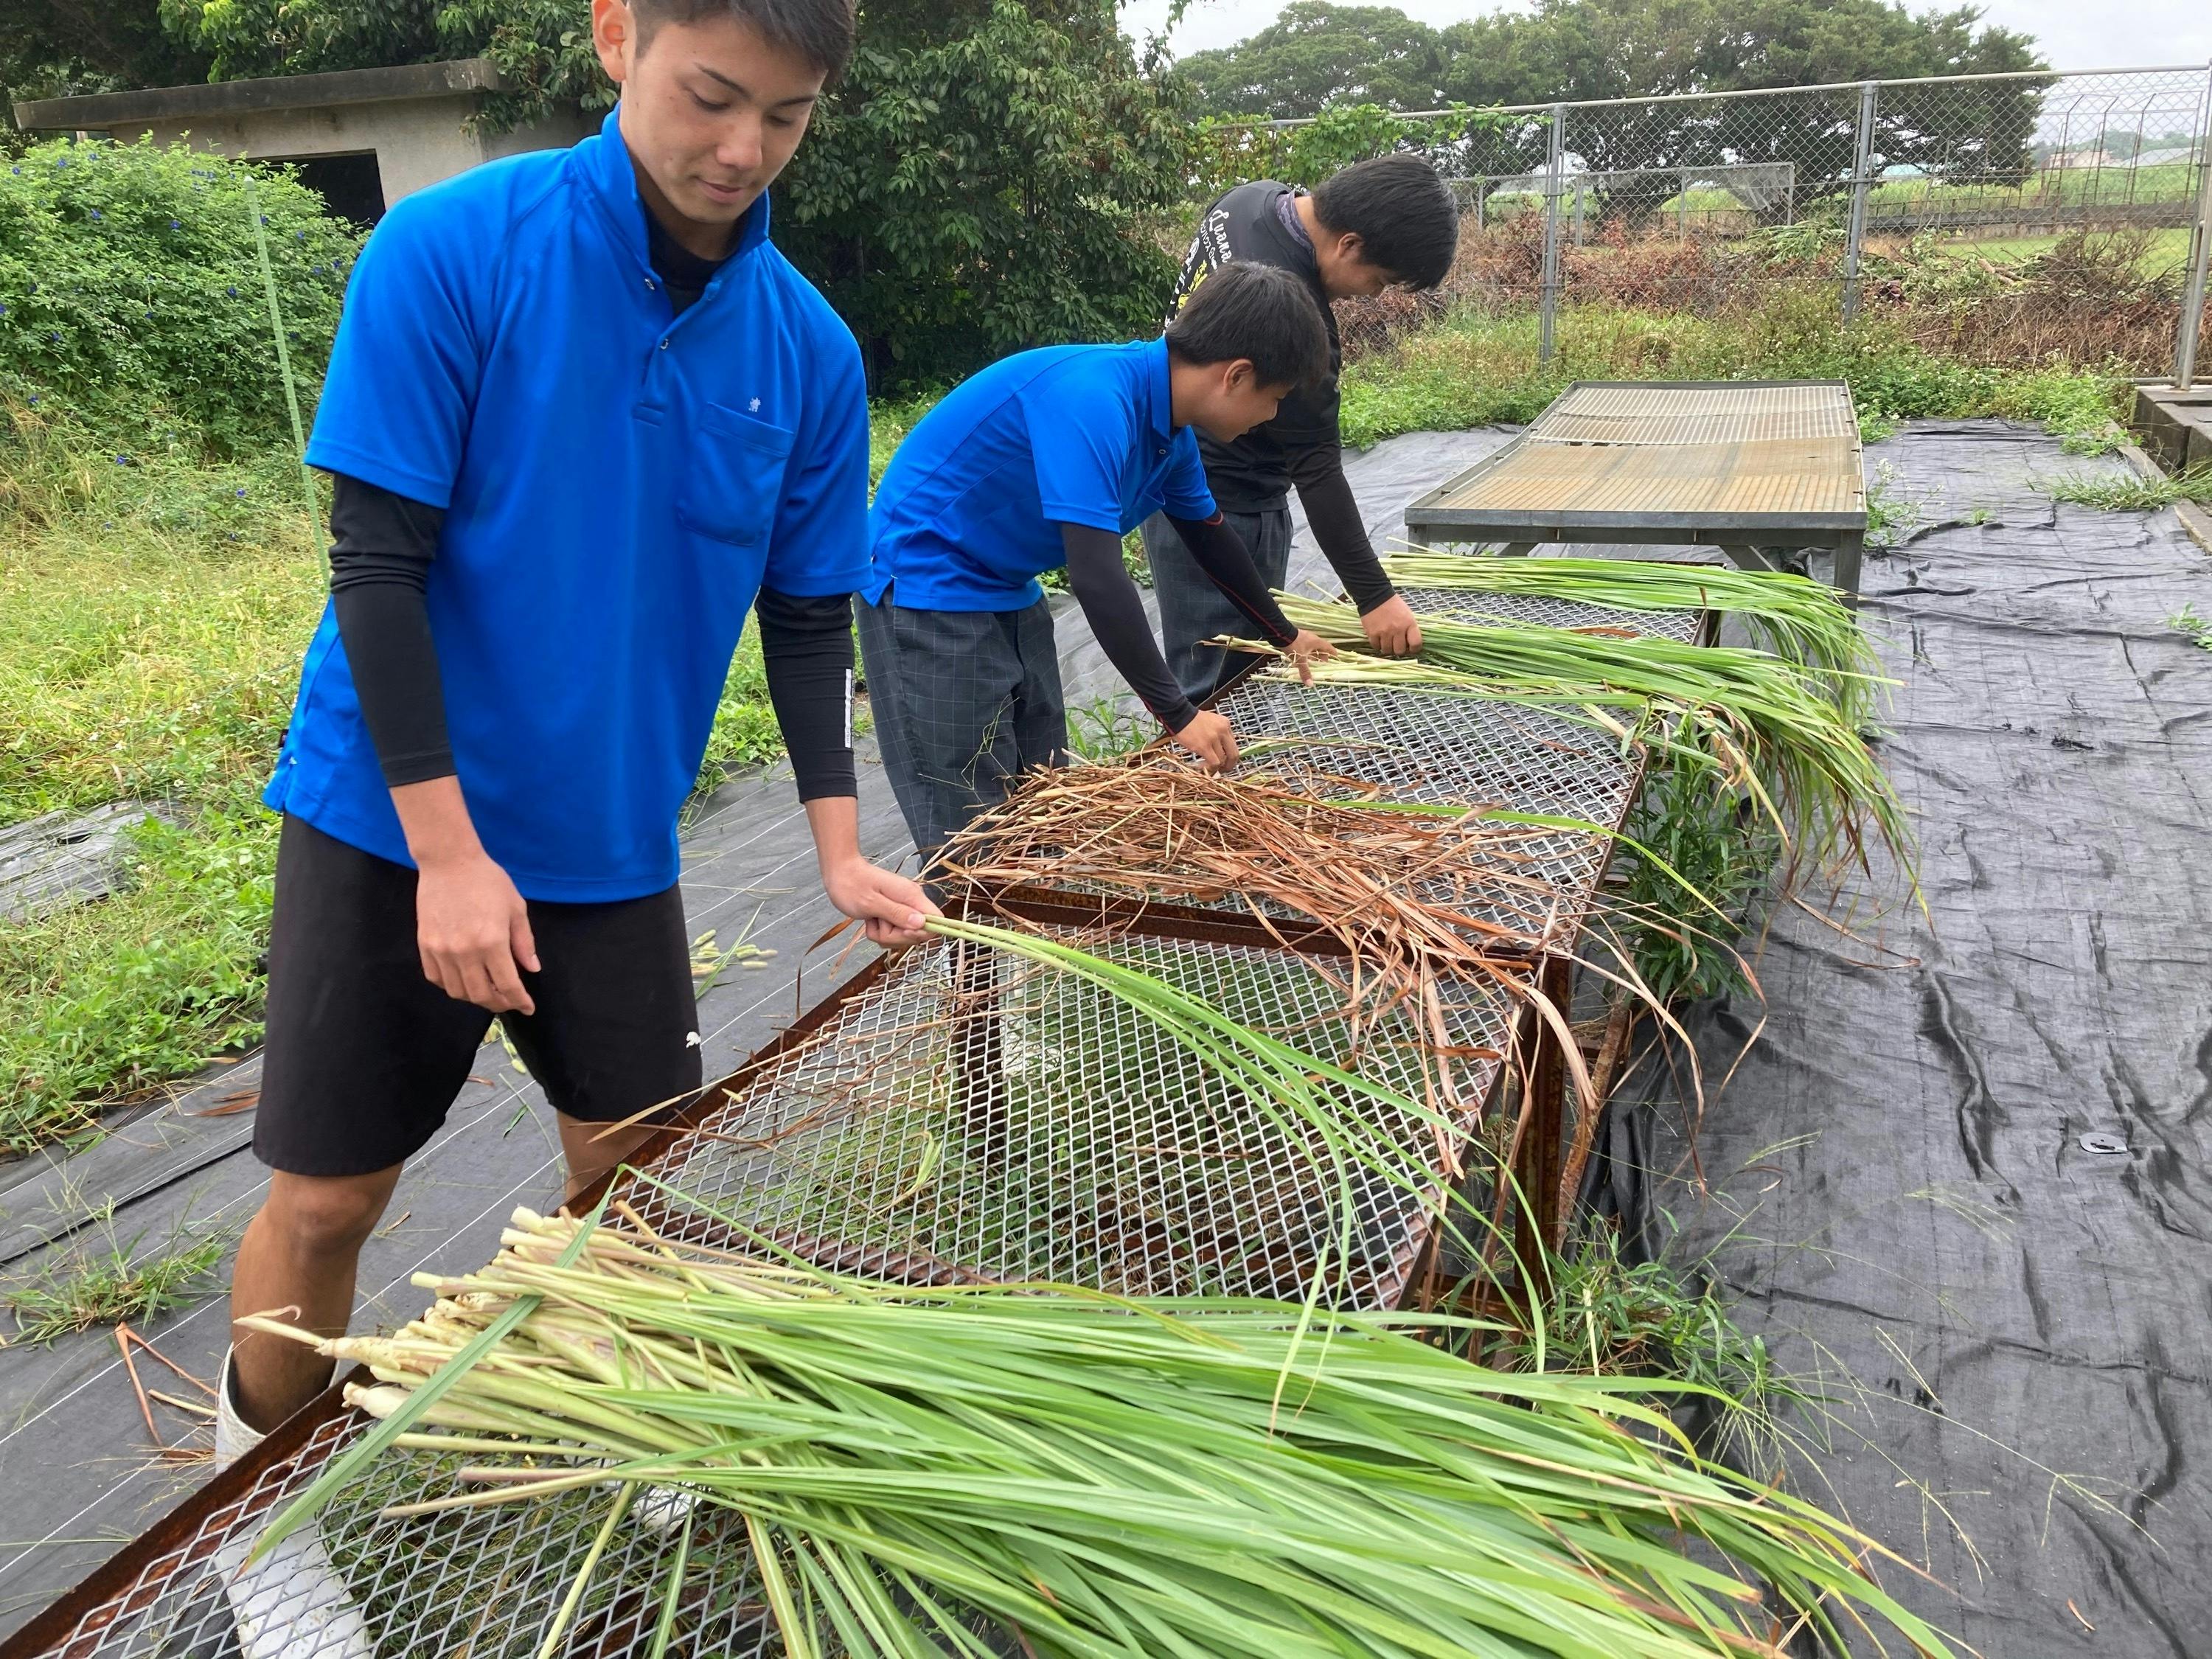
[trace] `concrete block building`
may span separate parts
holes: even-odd
[[[499,71],[489,60],[476,58],[402,66],[229,82],[16,102],[15,122],[27,131],[100,134],[126,143],[149,135],[159,143],[181,140],[226,155],[294,163],[336,210],[366,226],[400,198],[495,156],[574,143],[598,123],[574,111],[503,135],[480,132],[473,122],[485,94],[500,89]]]

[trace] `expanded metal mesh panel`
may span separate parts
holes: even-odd
[[[1581,524],[1594,515],[1850,514],[1863,511],[1864,495],[1856,444],[1843,440],[1776,440],[1732,444],[1669,447],[1529,446],[1518,449],[1444,497],[1437,505],[1454,511],[1559,514]]]
[[[908,953],[793,1055],[714,1112],[659,1174],[690,1197],[819,1262],[919,1279],[1051,1279],[1130,1293],[1303,1296],[1322,1270],[1332,1301],[1370,1307],[1395,1303],[1423,1239],[1423,1191],[1445,1175],[1434,1130],[1409,1116],[1389,1127],[1401,1162],[1395,1175],[1340,1165],[1316,1129],[1225,1081],[1155,1023],[1093,983],[994,952],[934,947]],[[1392,1012],[1356,1029],[1343,1017],[1349,993],[1328,957],[1126,933],[1088,946],[1214,1004],[1235,1019],[1422,1102],[1471,1111],[1487,1096],[1510,1042],[1511,1011],[1500,992],[1466,992],[1449,1011],[1447,1042],[1458,1055],[1441,1078],[1410,1019]],[[635,1198],[656,1226],[684,1238],[726,1227],[649,1190]]]
[[[1333,1300],[1373,1308],[1397,1301],[1424,1239],[1425,1194],[1332,1158],[1313,1130],[1279,1121],[1098,987],[990,952],[935,945],[910,952],[703,1123],[655,1172],[744,1226],[771,1234],[821,1262],[932,1279],[1050,1279],[1134,1293],[1301,1294],[1322,1270]],[[207,1506],[122,1589],[84,1611],[51,1651],[67,1659],[383,1659],[427,1651],[483,1659],[533,1659],[562,1624],[554,1652],[602,1659],[648,1653],[667,1591],[679,1507],[648,1493],[612,1531],[574,1606],[566,1607],[616,1495],[611,1486],[518,1504],[387,1519],[386,1507],[454,1496],[461,1457],[425,1450],[387,1452],[305,1528],[251,1568],[245,1559],[271,1519],[368,1426],[350,1412],[317,1427],[299,1451],[262,1472],[242,1498]],[[1401,1016],[1352,1030],[1327,965],[1288,953],[1124,935],[1091,946],[1211,1000],[1240,1020],[1425,1100],[1441,1086],[1472,1109],[1492,1091],[1510,1036],[1504,998],[1468,997],[1446,1016],[1444,1039],[1461,1055],[1439,1085]],[[703,1505],[697,1510],[669,1651],[735,1659],[782,1652],[737,1518]],[[728,1243],[729,1223],[638,1183],[627,1196],[673,1237]],[[1432,1129],[1407,1117],[1399,1125],[1400,1176],[1415,1189],[1441,1188],[1447,1161]]]
[[[1699,612],[1640,611],[1597,605],[1540,596],[1438,588],[1402,588],[1401,593],[1416,613],[1482,624],[1533,624],[1568,629],[1613,629],[1688,643],[1696,639],[1703,615]]]
[[[1610,736],[1531,711],[1479,706],[1474,725],[1463,705],[1449,708],[1449,732],[1431,730],[1394,752],[1373,746],[1374,727],[1401,715],[1402,690],[1382,687],[1323,687],[1345,714],[1334,748],[1247,721],[1255,703],[1241,690],[1222,704],[1253,758],[1246,770],[1274,775],[1308,793],[1342,793],[1345,782],[1380,789],[1380,799],[1490,805],[1615,827],[1640,769],[1640,757],[1624,757]],[[1583,921],[1606,858],[1604,842],[1586,833],[1566,831],[1520,836],[1490,857],[1471,856],[1462,874],[1422,884],[1423,898],[1483,924],[1546,935],[1552,945],[1565,945]],[[1697,637],[1703,613],[1632,611],[1542,596],[1409,587],[1400,592],[1417,614],[1493,625],[1536,624],[1563,629],[1613,628],[1689,643]],[[1190,908],[1288,918],[1300,914],[1285,905],[1246,893],[1211,899],[1175,895],[1172,902]],[[1026,884],[1092,896],[1125,890],[1041,871]],[[1528,890],[1532,880],[1551,890],[1540,896]],[[1485,886],[1486,870],[1499,878]]]
[[[1324,797],[1352,782],[1392,801],[1498,806],[1613,829],[1622,822],[1640,774],[1641,761],[1609,733],[1547,710],[1411,688],[1296,684],[1255,678],[1242,684],[1215,705],[1231,722],[1247,751],[1295,787]],[[1520,872],[1546,881],[1555,891],[1562,926],[1584,912],[1607,858],[1607,843],[1586,831],[1562,830],[1522,843]]]
[[[1640,387],[1588,384],[1571,388],[1549,406],[1524,435],[1529,443],[1627,445],[1722,445],[1762,440],[1856,439],[1858,431],[1849,392],[1844,386],[1826,385],[1740,386],[1720,383],[1710,387]]]
[[[589,1488],[538,1501],[389,1520],[379,1516],[384,1507],[453,1495],[459,1458],[429,1452],[389,1451],[325,1508],[311,1526],[277,1543],[260,1564],[246,1560],[269,1522],[368,1428],[368,1419],[349,1412],[319,1426],[299,1452],[264,1470],[241,1498],[209,1508],[124,1589],[85,1613],[52,1651],[59,1659],[387,1659],[425,1652],[487,1659],[533,1659],[548,1638],[614,1499],[613,1488]],[[671,1651],[740,1658],[783,1650],[757,1584],[740,1520],[703,1506],[696,1517]],[[613,1659],[649,1651],[666,1589],[673,1532],[635,1517],[615,1528],[555,1650],[570,1658]]]

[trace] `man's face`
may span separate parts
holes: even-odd
[[[649,188],[650,204],[702,231],[731,227],[741,219],[789,161],[804,134],[824,79],[822,73],[790,49],[769,44],[749,22],[731,15],[711,15],[692,23],[663,21],[644,43],[638,39],[638,21],[625,0],[592,0],[593,38],[602,65],[623,89],[621,132]]]
[[[1252,428],[1275,417],[1281,400],[1290,395],[1292,387],[1288,385],[1261,386],[1250,361],[1241,360],[1218,366],[1218,375],[1209,380],[1205,396],[1191,421],[1219,443],[1233,442]]]
[[[1324,290],[1332,300],[1374,297],[1401,280],[1393,273],[1370,262],[1366,257],[1362,237],[1353,233],[1323,238],[1316,245],[1316,264]]]

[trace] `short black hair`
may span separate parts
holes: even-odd
[[[1232,261],[1217,268],[1197,285],[1164,333],[1170,353],[1197,365],[1249,359],[1263,386],[1311,387],[1326,380],[1329,368],[1329,341],[1319,306],[1304,281],[1285,270],[1246,261]]]
[[[1432,166],[1417,155],[1393,154],[1355,163],[1324,180],[1313,192],[1314,214],[1328,231],[1360,236],[1366,261],[1418,289],[1432,289],[1442,282],[1454,263],[1461,216],[1451,191]]]
[[[769,43],[796,52],[823,74],[825,86],[839,81],[854,49],[856,28],[854,0],[629,0],[639,27],[639,46],[644,49],[663,23],[690,24],[717,15],[733,17],[753,27]]]

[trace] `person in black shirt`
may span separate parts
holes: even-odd
[[[1395,284],[1432,289],[1447,275],[1455,253],[1460,216],[1449,190],[1428,163],[1412,155],[1390,155],[1354,164],[1310,192],[1268,179],[1238,185],[1208,206],[1184,262],[1169,313],[1170,321],[1213,271],[1236,260],[1288,270],[1307,283],[1328,325],[1330,369],[1324,383],[1285,398],[1276,416],[1231,444],[1200,438],[1208,483],[1218,503],[1271,587],[1284,584],[1291,537],[1288,494],[1295,485],[1316,540],[1359,611],[1369,644],[1387,655],[1412,654],[1422,643],[1416,619],[1382,571],[1343,471],[1339,423],[1341,347],[1329,301],[1371,295]],[[1212,693],[1224,665],[1224,653],[1205,641],[1249,630],[1170,523],[1157,515],[1145,525],[1145,544],[1154,577],[1168,664],[1187,696],[1200,702]]]

